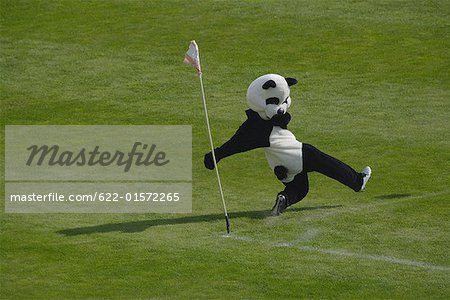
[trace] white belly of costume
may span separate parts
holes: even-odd
[[[276,166],[284,166],[288,171],[287,177],[281,181],[287,183],[292,181],[295,176],[303,170],[302,147],[302,143],[296,140],[295,136],[288,130],[278,126],[274,126],[269,138],[270,143],[270,147],[264,148],[267,160],[273,171]]]

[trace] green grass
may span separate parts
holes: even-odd
[[[450,5],[447,1],[87,1],[0,1],[1,124],[193,124],[193,213],[184,215],[128,214],[95,215],[83,214],[1,214],[1,276],[0,299],[54,299],[245,298],[349,298],[448,299],[450,295],[449,219],[450,105]],[[308,197],[280,217],[266,217],[281,186],[272,175],[261,149],[220,161],[220,169],[233,232],[230,238],[223,237],[225,227],[214,174],[203,167],[203,155],[209,148],[197,78],[193,69],[181,63],[190,39],[196,39],[201,49],[205,85],[214,138],[217,144],[227,140],[244,119],[246,88],[253,79],[264,73],[273,72],[298,78],[300,85],[292,89],[291,130],[299,140],[308,142],[358,168],[371,165],[374,172],[366,192],[357,194],[327,178],[314,174],[310,175],[311,191]]]

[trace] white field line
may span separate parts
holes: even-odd
[[[274,243],[273,242],[255,239],[247,236],[237,236],[234,234],[220,236],[223,237],[248,242],[252,242],[271,247],[284,247],[297,249],[302,251],[313,252],[329,255],[345,257],[356,259],[374,261],[378,261],[387,263],[396,264],[426,269],[434,271],[450,272],[450,267],[431,264],[431,263],[406,259],[399,258],[391,256],[366,254],[354,252],[343,249],[328,249],[310,246],[297,246],[297,242],[303,242],[307,239],[312,239],[319,232],[315,230],[311,230],[311,232],[307,232],[299,239],[291,242],[281,243],[280,242]]]
[[[285,242],[273,243],[272,246],[279,247],[293,247],[298,244],[300,243],[307,242],[312,240],[317,236],[319,235],[319,229],[313,228],[311,229],[307,229],[305,233],[297,239],[289,242]]]
[[[413,195],[393,200],[387,200],[384,202],[382,202],[371,204],[361,206],[360,209],[371,208],[380,206],[384,206],[412,200],[419,199],[430,198],[443,195],[450,194],[450,189],[446,190],[437,192],[433,192],[419,195]]]
[[[324,254],[363,260],[375,261],[421,268],[436,271],[450,272],[450,267],[431,264],[431,263],[406,259],[399,258],[391,256],[367,254],[354,252],[343,249],[327,249],[318,247],[298,245],[312,240],[319,235],[319,229],[309,229],[299,238],[295,240],[286,242],[274,242],[256,239],[248,236],[238,236],[233,233],[230,235],[221,235],[221,237],[229,238],[246,242],[256,243],[270,247],[285,247],[297,249],[302,251],[313,252]],[[443,195],[450,194],[450,189],[442,191],[406,197],[399,199],[379,203],[350,207],[346,209],[338,209],[335,211],[326,213],[316,217],[308,217],[301,219],[304,221],[332,216],[341,213],[354,212],[402,202],[417,199],[429,198]]]
[[[399,199],[391,200],[387,200],[383,202],[379,202],[365,205],[353,206],[345,208],[340,208],[342,209],[336,208],[335,210],[327,212],[317,215],[308,216],[302,219],[302,221],[307,221],[319,219],[323,219],[326,217],[330,217],[338,214],[352,212],[357,212],[362,210],[369,209],[377,208],[381,206],[385,206],[418,199],[430,198],[434,197],[439,196],[450,194],[450,189],[444,191],[428,193],[419,195],[415,195],[404,197]]]
[[[353,252],[347,250],[329,249],[325,249],[317,247],[307,246],[300,246],[296,248],[304,251],[315,252],[333,255],[337,256],[341,256],[359,259],[365,260],[380,261],[389,263],[405,265],[410,266],[423,268],[436,271],[450,271],[450,267],[436,265],[430,264],[432,263],[418,261],[399,258],[394,257],[390,256],[365,254]]]

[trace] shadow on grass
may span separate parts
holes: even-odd
[[[409,197],[412,195],[410,194],[388,194],[386,195],[382,195],[374,197],[375,199],[386,200],[391,199],[395,199]]]
[[[57,231],[57,233],[67,236],[73,236],[85,234],[99,233],[116,232],[130,233],[137,232],[141,232],[151,227],[169,225],[194,223],[207,222],[211,222],[224,219],[224,214],[209,214],[207,215],[185,216],[176,218],[158,219],[139,221],[120,223],[114,223],[92,226],[67,229]],[[230,212],[229,215],[230,219],[237,218],[241,218],[262,219],[270,217],[270,211],[266,210],[259,210],[257,211],[252,211]],[[331,206],[319,206],[311,207],[289,208],[288,212],[293,212],[314,210],[323,209],[330,209],[342,207],[342,205],[333,205]]]

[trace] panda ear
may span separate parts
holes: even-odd
[[[290,86],[297,84],[299,82],[294,78],[290,78],[288,77],[284,79],[287,81],[289,87]]]
[[[275,88],[276,86],[276,85],[275,81],[271,80],[266,81],[263,85],[262,88],[266,90],[267,89],[272,88],[270,87]]]

